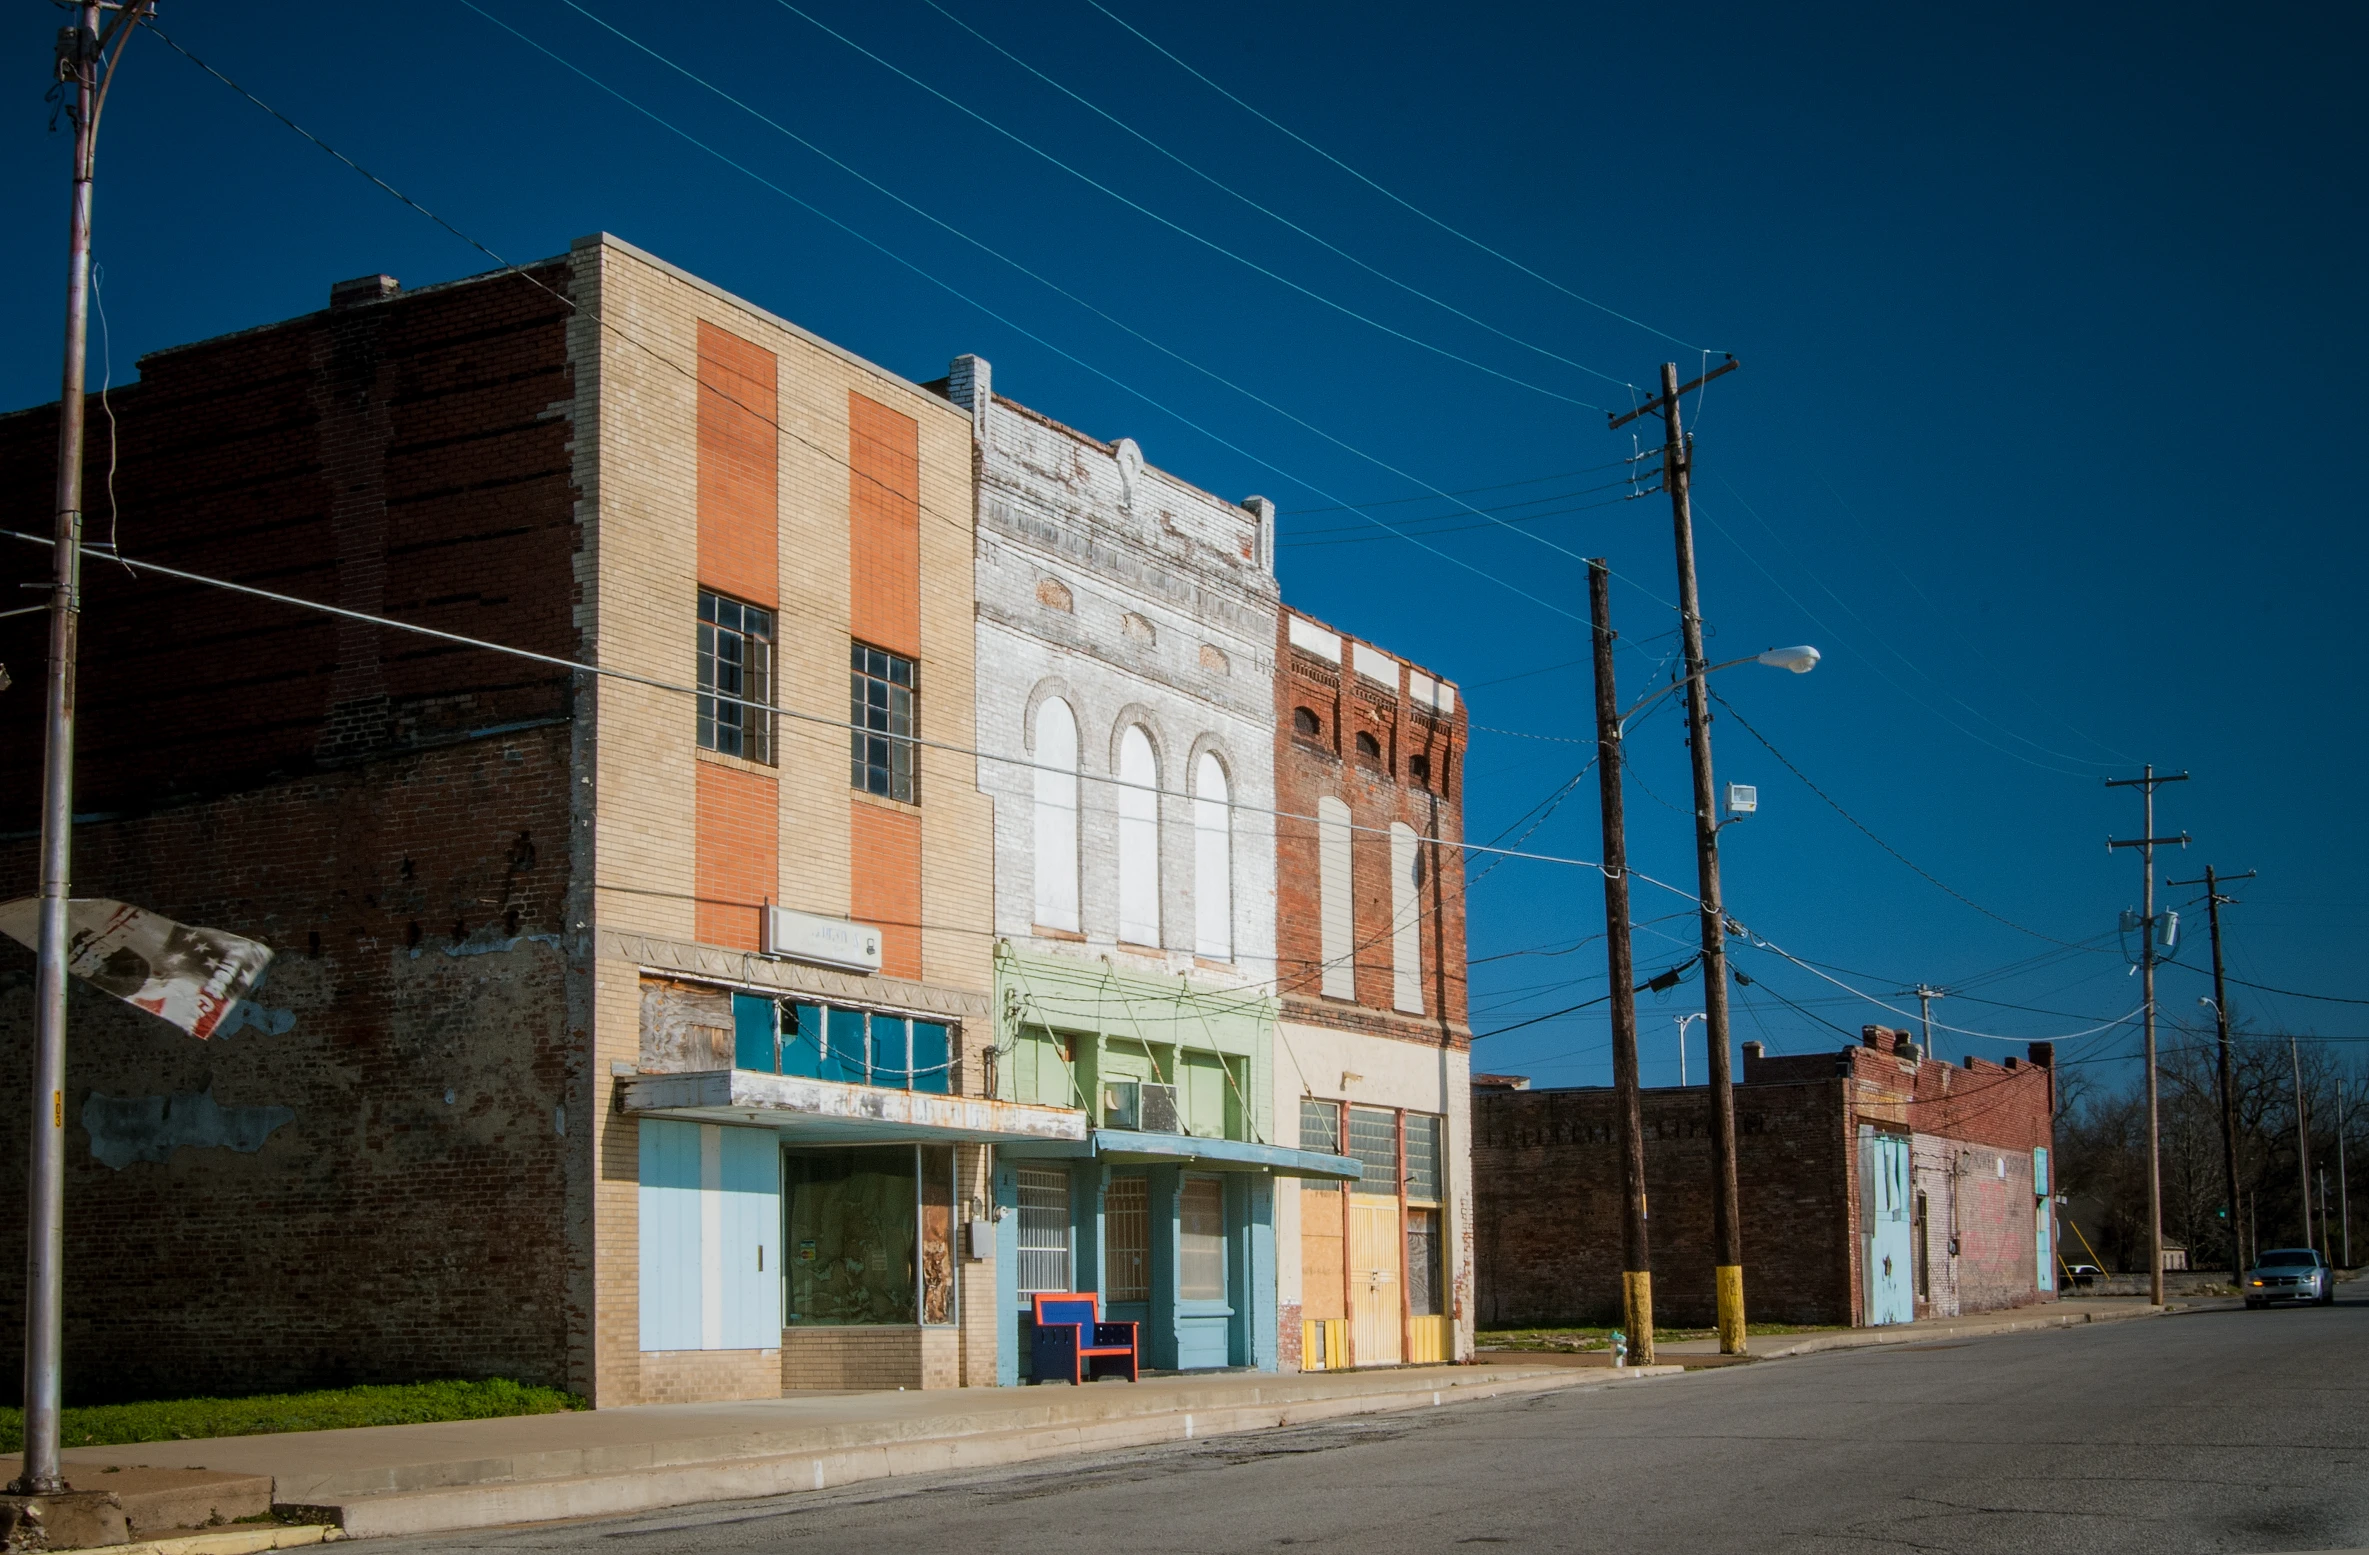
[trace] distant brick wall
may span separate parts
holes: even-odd
[[[494,1374],[566,1386],[573,1312],[569,1203],[589,1113],[567,995],[568,729],[553,726],[364,763],[235,795],[76,828],[76,888],[263,940],[278,953],[256,1005],[263,1023],[203,1042],[78,982],[72,986],[67,1108],[65,1377],[70,1402]],[[294,1114],[252,1153],[201,1143],[114,1168],[95,1158],[84,1111],[92,1096],[168,1098],[183,1118],[208,1094],[220,1108],[286,1107]],[[0,941],[0,1047],[15,1055],[18,1097],[32,1036],[32,955]],[[0,1243],[22,1246],[26,1117],[22,1105],[0,1108]],[[0,1347],[18,1344],[21,1281],[0,1279]],[[30,879],[33,843],[0,843],[0,878]]]
[[[780,1398],[782,1391],[782,1351],[772,1349],[640,1351],[640,1403],[704,1402]]]
[[[795,1327],[784,1330],[780,1389],[837,1389],[950,1388],[960,1385],[960,1335],[953,1327],[892,1326]]]
[[[1912,1188],[1928,1196],[1931,1292],[1920,1308],[1944,1316],[2038,1301],[2031,1149],[2048,1146],[2052,1075],[2045,1066],[1971,1061],[1962,1069],[1897,1053],[1888,1032],[1881,1047],[1767,1058],[1747,1044],[1743,1081],[1736,1089],[1737,1163],[1747,1309],[1753,1320],[1845,1324],[1862,1321],[1859,1125],[1912,1133]],[[1620,1310],[1622,1237],[1614,1092],[1604,1088],[1513,1091],[1490,1088],[1473,1093],[1480,1321],[1491,1326],[1612,1320]],[[1713,1322],[1708,1092],[1699,1087],[1643,1093],[1650,1247],[1657,1321],[1688,1326]]]

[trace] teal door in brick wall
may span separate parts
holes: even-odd
[[[1862,1225],[1865,1273],[1865,1321],[1870,1326],[1908,1322],[1913,1319],[1912,1202],[1909,1137],[1866,1129],[1861,1136]]]

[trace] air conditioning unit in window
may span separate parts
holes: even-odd
[[[1172,1084],[1140,1083],[1137,1087],[1139,1098],[1137,1127],[1143,1131],[1182,1133],[1176,1087]]]
[[[1116,1129],[1138,1129],[1141,1125],[1141,1085],[1134,1081],[1113,1081],[1104,1083],[1102,1103],[1103,1126]]]

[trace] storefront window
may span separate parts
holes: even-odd
[[[1225,1223],[1222,1182],[1210,1177],[1186,1177],[1179,1196],[1179,1242],[1178,1295],[1184,1300],[1221,1300],[1225,1298]]]
[[[947,1025],[888,1014],[735,994],[735,1067],[833,1081],[946,1094],[952,1091],[953,1039]]]
[[[1300,1148],[1309,1151],[1336,1154],[1341,1153],[1340,1130],[1340,1106],[1338,1102],[1304,1097],[1301,1102],[1300,1123]]]
[[[954,1248],[954,1164],[952,1147],[901,1145],[833,1150],[792,1149],[783,1153],[787,1239],[785,1324],[793,1326],[947,1323],[957,1321]]]
[[[1105,1198],[1106,1298],[1112,1302],[1148,1302],[1150,1233],[1147,1180],[1139,1176],[1113,1178]]]
[[[788,1286],[785,1321],[793,1325],[909,1324],[916,1320],[917,1151],[910,1146],[786,1152]]]
[[[1349,1151],[1361,1164],[1362,1176],[1354,1185],[1356,1193],[1397,1196],[1400,1190],[1397,1114],[1388,1108],[1349,1107]]]
[[[1437,1209],[1409,1208],[1407,1225],[1408,1295],[1410,1316],[1424,1317],[1437,1315],[1441,1309],[1440,1275],[1441,1271],[1440,1218]]]
[[[1406,1194],[1411,1201],[1435,1203],[1441,1200],[1440,1180],[1442,1117],[1409,1112],[1405,1117],[1406,1175]]]
[[[1069,1177],[1066,1171],[1022,1167],[1018,1172],[1019,1206],[1017,1281],[1022,1297],[1038,1293],[1066,1293],[1071,1291]]]

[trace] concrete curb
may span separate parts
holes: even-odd
[[[2062,1313],[2007,1322],[1974,1322],[1926,1327],[1871,1328],[1809,1338],[1761,1355],[1760,1359],[1779,1359],[1833,1351],[1888,1345],[1907,1344],[1954,1338],[1969,1338],[2085,1326],[2090,1324],[2160,1316],[2183,1309],[2176,1303],[2162,1306]]]
[[[194,1533],[99,1548],[106,1555],[258,1555],[262,1552],[315,1545],[345,1537],[337,1528],[323,1524],[305,1525],[267,1525]],[[64,1551],[53,1555],[98,1555],[98,1552]]]
[[[468,1485],[355,1497],[334,1505],[281,1507],[285,1514],[317,1517],[337,1524],[347,1537],[395,1536],[626,1514],[706,1502],[739,1500],[826,1489],[871,1480],[996,1467],[1080,1453],[1166,1444],[1358,1415],[1438,1407],[1443,1404],[1539,1392],[1619,1386],[1618,1374],[1530,1376],[1344,1397],[1186,1411],[1016,1431],[911,1439],[774,1456],[667,1465],[586,1476]]]

